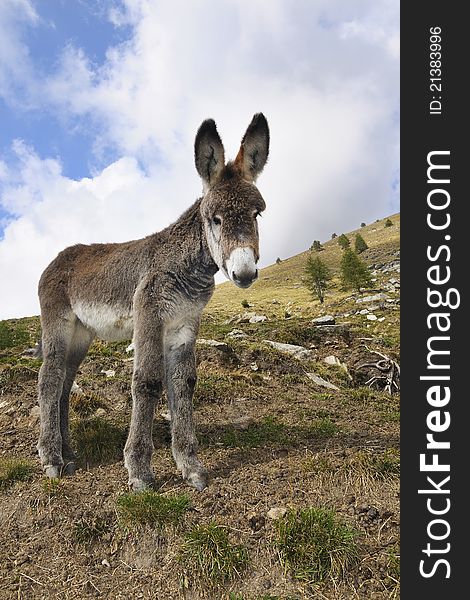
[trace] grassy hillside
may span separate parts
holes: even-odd
[[[296,306],[304,311],[305,316],[318,313],[318,302],[313,302],[307,289],[302,284],[303,272],[310,250],[306,251],[261,270],[259,280],[247,290],[236,288],[229,282],[218,285],[216,291],[206,311],[211,314],[229,314],[239,310],[240,304],[243,299],[260,307],[273,311],[272,299],[277,299],[282,307],[288,304]],[[392,222],[393,227],[385,227],[386,218],[347,233],[353,248],[355,233],[360,233],[370,248],[360,256],[369,264],[390,261],[399,247],[399,238],[400,214],[389,217]],[[324,249],[319,255],[322,260],[338,277],[342,250],[335,238],[322,242]],[[338,285],[334,288],[336,300],[346,297],[348,293],[341,293]],[[281,316],[281,310],[274,310],[273,315]],[[332,283],[339,283],[338,278]],[[339,237],[342,232],[337,232]]]
[[[122,455],[131,411],[132,354],[125,351],[127,343],[94,343],[76,378],[77,387],[71,398],[71,432],[80,467],[74,477],[45,481],[38,465],[35,447],[38,433],[37,380],[40,361],[23,353],[39,339],[39,318],[0,321],[0,333],[0,599],[34,598],[147,598],[237,600],[376,599],[399,598],[399,402],[397,370],[399,359],[399,215],[391,216],[392,227],[385,227],[385,219],[358,229],[370,247],[361,255],[371,268],[374,288],[361,294],[341,289],[338,275],[341,251],[336,239],[325,241],[320,256],[336,274],[322,306],[301,283],[308,251],[261,270],[259,280],[249,290],[240,290],[228,282],[218,286],[204,313],[197,347],[198,381],[194,401],[200,456],[210,474],[209,488],[200,493],[185,486],[176,470],[169,449],[170,438],[164,397],[157,408],[154,424],[156,490],[142,494],[129,493]],[[318,326],[313,320],[322,315],[333,315],[336,325]],[[294,356],[276,342],[302,346]],[[355,231],[347,233],[353,243]]]

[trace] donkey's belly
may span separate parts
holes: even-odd
[[[131,312],[127,311],[122,307],[96,303],[78,303],[72,307],[74,312],[83,324],[99,338],[110,341],[118,341],[132,339],[133,331],[133,317]]]

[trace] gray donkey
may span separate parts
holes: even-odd
[[[46,476],[51,477],[75,473],[75,456],[69,440],[69,395],[77,371],[95,337],[113,341],[133,338],[135,349],[132,389],[133,406],[129,434],[123,453],[131,489],[142,490],[155,484],[150,462],[153,450],[152,427],[156,402],[166,387],[171,419],[172,451],[177,467],[189,484],[199,490],[206,488],[206,471],[197,456],[197,440],[194,432],[192,398],[196,382],[195,345],[202,311],[213,293],[215,273],[219,270],[239,287],[248,288],[258,276],[259,242],[256,218],[265,208],[265,202],[254,183],[267,161],[269,146],[269,131],[266,119],[261,113],[254,116],[243,138],[236,159],[225,164],[224,149],[213,119],[205,120],[198,130],[195,141],[195,165],[203,183],[203,195],[174,223],[163,230],[142,239],[124,243],[75,245],[63,250],[43,272],[39,284],[41,312],[43,362],[39,375],[40,433],[38,451]]]

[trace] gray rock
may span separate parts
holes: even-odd
[[[334,390],[339,391],[339,388],[335,385],[331,383],[314,373],[306,373],[307,377],[319,386]]]
[[[319,317],[312,320],[312,324],[317,325],[334,325],[335,323],[335,319],[333,316],[329,315],[326,315]]]
[[[356,299],[356,303],[368,303],[385,301],[389,298],[388,297],[387,295],[383,293],[379,293],[371,296],[367,296],[359,298]]]
[[[242,314],[236,315],[232,317],[224,322],[225,324],[254,323],[266,321],[267,317],[263,315],[257,315],[253,312],[247,312]]]
[[[226,338],[237,339],[249,338],[248,337],[248,335],[241,330],[237,329],[234,329],[225,335]]]
[[[309,350],[304,347],[295,345],[282,343],[269,340],[262,340],[267,344],[276,349],[291,355],[296,358],[300,360],[307,360],[313,357],[313,351]]]
[[[254,315],[249,319],[249,323],[257,323],[266,321],[267,317],[264,315]]]
[[[366,314],[366,319],[371,321],[375,321],[377,320],[377,316],[373,314],[368,314],[367,316]]]
[[[115,377],[116,373],[116,371],[112,369],[108,369],[110,370],[103,370],[100,372],[106,376],[106,378],[111,378]]]
[[[369,309],[366,308],[361,310],[357,313],[361,315],[365,315],[369,313]]]
[[[329,365],[334,365],[339,366],[342,364],[340,360],[335,356],[334,355],[330,355],[324,358],[324,362]]]
[[[280,507],[272,507],[267,513],[268,518],[273,519],[271,520],[276,520],[282,517],[286,514],[287,510],[286,508]]]
[[[209,339],[199,338],[196,340],[196,344],[203,346],[209,346],[221,351],[229,351],[231,350],[229,345],[223,342],[218,342],[220,341]]]

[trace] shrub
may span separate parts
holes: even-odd
[[[245,308],[249,308],[250,306],[250,305],[247,299],[243,299],[241,302],[241,306]]]
[[[360,227],[361,225],[361,229],[362,228],[366,226],[366,223],[365,222],[361,222]]]
[[[355,239],[355,250],[358,255],[367,249],[368,249],[368,245],[360,234],[356,234]]]
[[[390,227],[393,226],[393,222],[388,218],[385,222],[384,226],[386,227]]]
[[[335,234],[334,232],[331,237],[331,239],[335,239],[337,236],[336,232]]]
[[[355,252],[348,248],[344,252],[341,262],[341,276],[343,284],[346,289],[351,288],[360,291],[360,287],[367,287],[371,285],[371,276],[366,265],[358,256]]]

